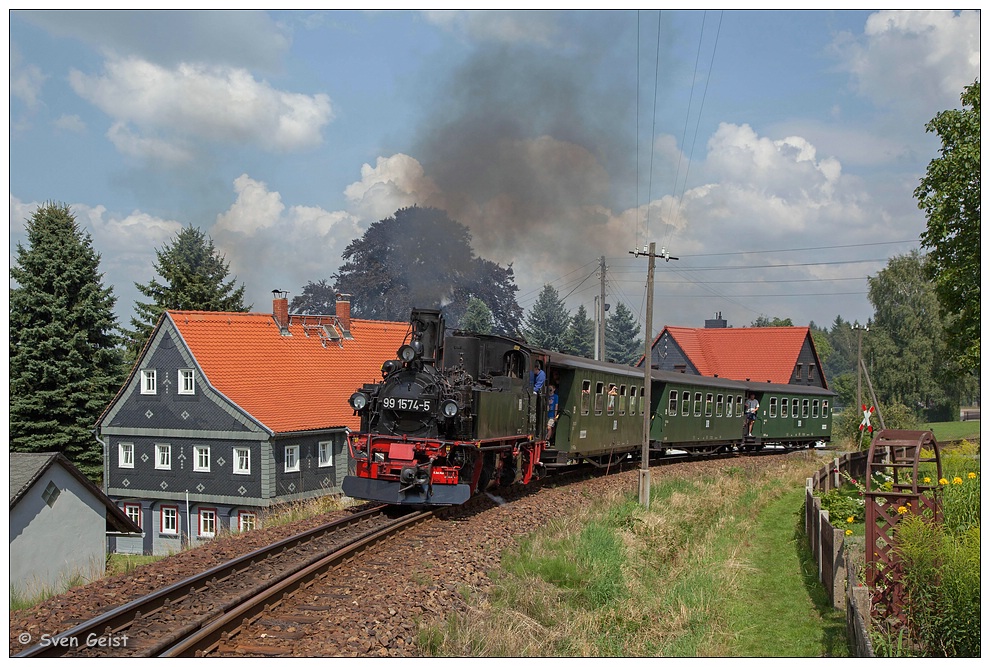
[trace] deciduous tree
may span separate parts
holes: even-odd
[[[112,287],[104,287],[99,269],[100,256],[93,249],[90,236],[79,228],[70,209],[65,204],[47,203],[37,209],[27,223],[27,247],[17,244],[15,262],[9,273],[16,285],[10,292],[10,429],[9,436],[11,452],[61,452],[92,480],[99,481],[102,471],[102,450],[92,434],[93,425],[116,392],[123,378]]]
[[[319,315],[334,314],[336,310],[337,291],[324,279],[316,283],[308,282],[300,296],[293,297],[290,303],[290,310],[294,313]]]
[[[411,207],[398,210],[394,216],[373,223],[361,238],[351,242],[343,252],[344,262],[333,277],[335,291],[352,294],[352,314],[359,318],[399,321],[407,320],[412,308],[442,308],[450,326],[456,326],[466,311],[470,298],[478,297],[492,310],[493,330],[499,333],[515,334],[519,328],[522,312],[515,299],[516,288],[511,266],[505,268],[475,256],[469,230],[439,209]]]
[[[915,193],[919,205],[926,213],[929,225],[921,237],[922,245],[929,250],[928,271],[935,281],[938,299],[946,315],[948,341],[952,353],[964,370],[976,370],[980,364],[980,284],[981,280],[980,233],[981,211],[981,146],[980,81],[965,88],[961,97],[964,109],[942,111],[926,125],[926,131],[938,133],[942,141],[941,155],[930,162],[926,173]]]

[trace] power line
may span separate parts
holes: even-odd
[[[800,248],[765,250],[741,251],[718,253],[711,253],[691,255],[680,254],[681,258],[692,257],[702,257],[736,255],[751,255],[786,252],[794,252],[814,250],[839,249],[858,247],[907,243],[918,243],[918,239],[910,239],[912,240],[862,243],[843,245],[824,246]]]

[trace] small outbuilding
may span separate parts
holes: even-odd
[[[56,591],[76,580],[88,581],[101,577],[105,572],[108,535],[140,535],[141,529],[111,500],[61,453],[9,453],[10,508],[9,523],[10,585],[13,592],[28,597],[47,591]]]

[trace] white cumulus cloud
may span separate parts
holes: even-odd
[[[308,95],[277,90],[268,83],[255,79],[250,72],[242,68],[185,63],[170,68],[137,58],[110,57],[101,75],[89,75],[73,68],[68,79],[74,91],[115,119],[115,128],[125,123],[135,126],[141,134],[167,134],[177,138],[167,142],[173,144],[183,140],[252,143],[271,151],[292,151],[312,147],[322,142],[322,128],[334,118],[330,101],[326,94]],[[143,147],[138,141],[131,141],[122,145],[139,150]]]
[[[907,110],[919,109],[924,112],[926,120],[944,108],[957,107],[962,90],[980,75],[980,11],[927,11],[881,11],[869,16],[862,36],[841,35],[834,47],[844,65],[854,75],[856,88],[861,94],[880,104]]]

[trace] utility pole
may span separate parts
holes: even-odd
[[[645,508],[650,506],[650,481],[649,458],[650,430],[652,418],[652,352],[651,348],[653,308],[655,260],[658,256],[667,261],[679,259],[668,255],[665,248],[661,248],[661,253],[657,255],[655,251],[655,242],[650,242],[648,249],[629,251],[636,257],[645,254],[648,258],[646,314],[644,345],[645,349],[644,364],[644,385],[642,399],[645,403],[643,431],[643,441],[641,455],[641,464],[639,478],[639,501]]]
[[[600,256],[600,296],[598,302],[598,317],[596,333],[597,342],[595,359],[603,361],[605,360],[605,291],[606,271],[605,256]]]
[[[862,353],[862,335],[864,331],[869,331],[867,326],[856,323],[851,326],[852,330],[857,331],[858,337],[857,364],[857,401],[856,405],[858,410],[861,410],[863,405],[862,400],[862,370],[863,366]]]

